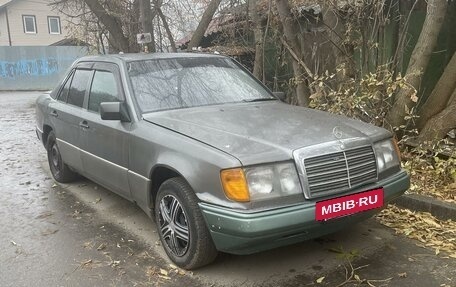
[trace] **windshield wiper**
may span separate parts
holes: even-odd
[[[243,102],[255,102],[270,101],[275,101],[278,99],[274,98],[257,98],[255,99],[247,100],[243,100]]]

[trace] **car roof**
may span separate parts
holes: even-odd
[[[192,53],[188,52],[178,53],[162,53],[136,53],[114,54],[103,55],[91,56],[85,56],[78,59],[78,62],[85,62],[89,61],[98,62],[113,62],[115,63],[120,61],[127,62],[146,60],[159,59],[164,59],[187,58],[225,58],[227,57],[215,54],[203,53]]]

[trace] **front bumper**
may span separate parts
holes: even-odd
[[[377,209],[359,213],[325,222],[315,221],[315,202],[307,202],[298,205],[272,210],[253,213],[242,213],[238,211],[204,203],[199,204],[217,249],[224,252],[235,254],[249,254],[299,242],[332,233],[368,218],[381,210]],[[404,170],[396,174],[369,186],[364,186],[355,192],[359,192],[380,187],[384,187],[384,199],[385,205],[404,193],[410,187],[410,177]]]

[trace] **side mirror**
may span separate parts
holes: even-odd
[[[286,99],[286,94],[283,92],[273,92],[273,95],[281,101],[284,102]]]
[[[126,104],[123,102],[102,102],[104,103],[100,103],[100,113],[102,120],[119,120],[123,122],[130,122],[131,120],[130,116],[129,115]]]

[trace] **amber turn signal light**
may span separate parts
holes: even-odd
[[[224,191],[227,197],[232,200],[240,202],[246,202],[250,201],[250,197],[246,180],[244,172],[241,168],[234,168],[236,169],[221,170],[221,179]]]

